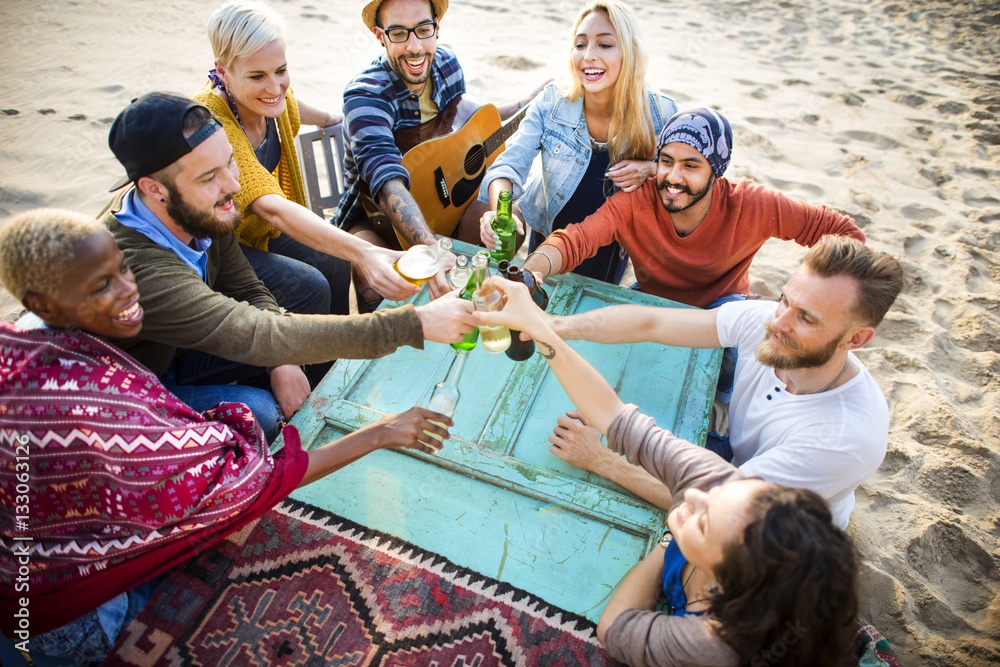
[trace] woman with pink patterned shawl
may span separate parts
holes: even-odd
[[[263,515],[290,492],[380,447],[409,447],[434,452],[417,439],[426,430],[447,437],[447,431],[429,422],[427,416],[451,426],[448,417],[418,408],[393,416],[307,453],[301,450],[296,428],[284,429],[284,448],[272,455],[251,411],[240,403],[220,404],[200,415],[169,393],[151,372],[103,338],[128,338],[140,332],[143,314],[132,273],[109,233],[92,219],[65,211],[44,209],[22,214],[0,230],[0,281],[31,312],[16,324],[0,323],[0,630],[15,643],[27,638],[15,615],[28,599],[32,653],[72,656],[79,665],[102,657],[126,622],[124,594]]]

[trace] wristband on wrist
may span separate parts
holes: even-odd
[[[525,261],[529,259],[534,255],[539,255],[543,256],[548,260],[549,264],[549,269],[547,275],[551,275],[553,268],[552,260],[546,253],[539,251],[541,250],[537,250],[529,254]]]

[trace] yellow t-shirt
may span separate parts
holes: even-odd
[[[433,98],[433,80],[429,78],[419,98],[421,119],[421,124],[426,123],[434,119],[439,113],[439,109]],[[361,201],[364,209],[369,219],[380,217],[384,217],[384,215],[369,193],[361,192]]]
[[[425,123],[435,118],[439,114],[439,109],[433,98],[433,80],[429,78],[419,98],[421,118],[421,123]]]

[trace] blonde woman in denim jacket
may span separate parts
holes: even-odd
[[[648,56],[639,39],[637,21],[628,6],[615,0],[597,1],[583,9],[574,24],[569,77],[563,84],[549,84],[533,101],[518,130],[486,174],[479,196],[492,207],[481,218],[481,238],[486,248],[493,248],[498,240],[489,224],[494,217],[500,190],[511,189],[520,234],[525,232],[522,219],[532,230],[529,248],[532,252],[553,231],[581,221],[600,207],[615,190],[632,191],[655,174],[654,157],[657,137],[665,121],[678,110],[672,99],[649,90],[645,83]],[[575,273],[618,284],[628,261],[615,242],[576,268]],[[533,160],[540,151],[542,158],[542,177],[524,185]]]

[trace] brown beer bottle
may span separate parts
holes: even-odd
[[[506,351],[506,355],[511,359],[515,361],[523,361],[529,359],[535,351],[535,343],[531,340],[524,341],[520,339],[520,331],[510,330],[511,342],[510,346]],[[507,268],[505,277],[513,282],[524,283],[526,284],[525,275],[531,275],[526,271],[522,271],[518,266],[511,264]]]
[[[536,282],[534,274],[526,270],[521,270],[523,281],[528,287],[529,293],[536,304],[543,310],[547,309],[549,298],[545,290]]]

